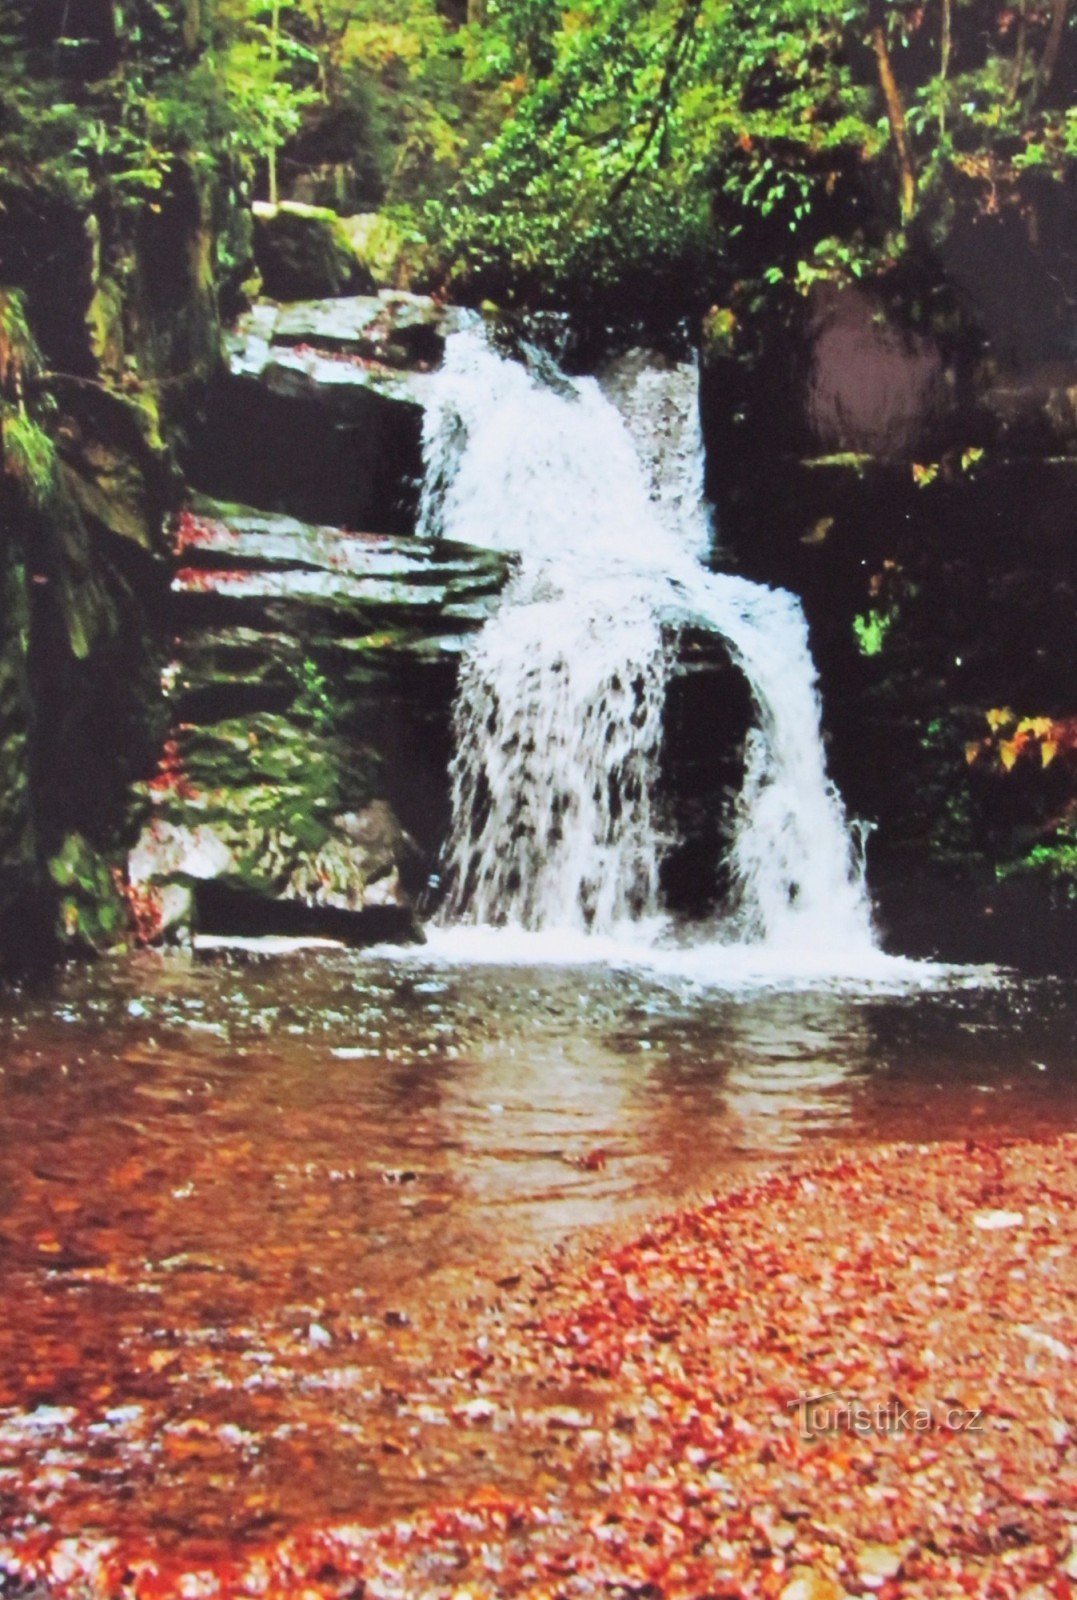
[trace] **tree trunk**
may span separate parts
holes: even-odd
[[[945,97],[950,65],[952,45],[952,0],[942,0],[941,42],[940,49],[940,84],[939,129],[940,138],[946,134],[946,102]]]
[[[1033,98],[1037,98],[1049,88],[1054,76],[1062,50],[1068,14],[1068,0],[1053,0],[1050,27],[1042,58],[1037,72]]]
[[[870,37],[876,60],[879,81],[885,104],[888,122],[898,161],[900,185],[900,205],[902,221],[907,222],[915,210],[916,186],[903,102],[892,66],[883,25],[879,22],[872,27]]]
[[[201,12],[201,0],[184,0],[182,11],[182,38],[185,49],[190,53],[194,53],[199,46],[202,19]]]
[[[1016,46],[1011,79],[1005,98],[1007,106],[1014,105],[1019,93],[1027,55],[1028,21],[1028,0],[1021,0]]]
[[[270,51],[271,75],[273,82],[276,78],[279,46],[280,0],[273,0],[271,15]],[[270,147],[268,159],[268,179],[269,203],[275,207],[278,203],[278,190],[276,148],[275,144]]]

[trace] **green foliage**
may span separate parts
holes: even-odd
[[[586,273],[608,278],[671,259],[758,278],[762,292],[805,292],[822,279],[840,281],[888,266],[900,255],[911,220],[941,235],[959,204],[986,212],[1030,206],[1021,180],[1031,169],[1057,180],[1068,170],[1074,156],[1074,115],[1048,77],[1048,8],[1030,8],[1021,44],[1015,11],[1005,4],[878,3],[858,0],[595,0],[560,14],[537,0],[496,0],[474,42],[470,72],[497,124],[472,150],[457,186],[427,211],[463,277],[496,280],[516,275],[555,289]],[[879,17],[887,24],[879,31],[895,93],[889,96],[876,42]],[[902,202],[906,180],[913,200],[911,217]],[[903,156],[893,118],[902,122]],[[944,15],[953,34],[944,45]]]
[[[24,294],[20,290],[0,288],[0,392],[11,394],[17,399],[21,396],[24,380],[37,374],[42,364],[40,352],[30,326]]]
[[[84,949],[101,951],[113,946],[123,937],[126,917],[115,874],[105,859],[89,845],[80,834],[72,833],[65,837],[59,850],[47,863],[49,875],[59,893],[57,911],[57,936],[61,942]]]
[[[1073,39],[1077,9],[993,0],[582,0],[572,9],[544,0],[210,0],[177,6],[126,0],[122,28],[83,37],[70,7],[65,28],[51,37],[11,0],[0,0],[0,164],[118,208],[158,204],[177,160],[238,175],[264,194],[284,153],[298,167],[350,170],[364,209],[386,203],[405,227],[435,242],[453,287],[531,298],[670,275],[737,284],[741,306],[880,271],[901,258],[912,228],[941,239],[960,211],[1033,217],[1043,191],[1072,171],[1077,135],[1066,49]]]
[[[102,26],[95,34],[45,38],[20,6],[0,1],[0,96],[5,110],[0,125],[0,163],[10,174],[51,187],[84,204],[106,195],[119,208],[153,206],[181,157],[191,166],[210,169],[225,163],[250,163],[264,157],[297,129],[311,93],[278,75],[262,7],[245,0],[219,0],[204,7],[206,20],[196,32],[185,14],[199,8],[165,6],[142,0],[124,6],[122,38]],[[67,9],[67,26],[77,30],[77,17]]]
[[[966,870],[980,859],[980,842],[974,805],[971,797],[963,754],[965,727],[962,713],[948,712],[923,724],[918,742],[925,758],[918,781],[919,798],[930,856],[939,864]]]
[[[864,657],[873,657],[881,654],[887,636],[897,617],[896,609],[881,610],[873,608],[864,613],[854,616],[852,624],[858,647]]]
[[[27,383],[39,375],[42,365],[41,355],[30,327],[24,294],[17,290],[0,288],[0,468],[4,476],[19,486],[27,502],[38,509],[44,507],[53,496],[56,485],[56,453],[51,437],[28,407],[26,396]],[[40,400],[35,408],[39,417],[46,417],[49,407]]]
[[[1061,899],[1071,904],[1077,903],[1077,827],[1072,823],[1064,823],[1057,829],[1053,838],[1034,847],[1023,857],[1017,861],[1002,865],[997,869],[1000,879],[1033,875],[1046,881]]]
[[[294,713],[307,718],[316,730],[326,732],[331,730],[334,718],[334,709],[328,680],[311,658],[306,656],[296,671],[297,693],[293,706]]]
[[[3,442],[3,472],[20,485],[30,504],[40,509],[47,505],[56,490],[56,456],[55,447],[48,433],[26,413],[0,403],[0,436]]]

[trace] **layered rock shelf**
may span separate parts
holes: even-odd
[[[353,296],[283,305],[263,301],[244,314],[225,339],[226,368],[211,397],[208,418],[187,465],[190,478],[217,495],[335,525],[406,533],[412,528],[421,466],[422,415],[432,371],[440,361],[446,337],[466,314],[422,296],[384,290],[381,295]]]
[[[504,559],[487,552],[390,535],[357,535],[272,513],[197,498],[175,521],[176,569],[171,595],[175,654],[164,675],[174,720],[155,775],[136,792],[147,815],[128,867],[134,895],[144,903],[145,935],[188,929],[193,920],[257,931],[272,928],[337,932],[348,938],[415,936],[413,909],[431,862],[430,817],[442,815],[443,752],[456,658],[468,634],[486,618],[507,573]],[[421,790],[430,804],[414,804]]]
[[[421,435],[423,381],[441,354],[451,315],[419,296],[387,295],[253,308],[227,340],[227,363],[193,475],[253,489],[261,507],[194,494],[172,524],[174,571],[168,601],[169,660],[163,679],[172,722],[154,775],[134,790],[139,834],[128,861],[130,893],[142,937],[183,936],[192,928],[330,933],[357,942],[421,937],[416,913],[446,820],[450,709],[459,654],[470,634],[485,621],[509,573],[510,561],[494,552],[416,538],[409,530]],[[337,523],[300,519],[312,506],[337,515]],[[354,531],[364,515],[371,531]]]

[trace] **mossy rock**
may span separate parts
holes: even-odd
[[[161,435],[158,407],[146,388],[125,394],[72,380],[59,385],[61,415],[58,438],[62,487],[84,518],[153,554],[163,554],[163,517],[178,485],[169,453]]]
[[[286,201],[277,206],[257,202],[254,207],[254,255],[267,294],[276,299],[293,300],[373,292],[376,283],[368,268],[361,262],[337,214],[327,209]]]
[[[365,212],[339,218],[357,257],[367,269],[379,287],[410,290],[422,285],[432,277],[430,249],[413,233],[409,233],[399,220],[383,212]]]
[[[127,867],[136,892],[157,902],[171,885],[212,885],[264,901],[270,919],[273,903],[284,902],[339,912],[358,912],[410,903],[400,883],[412,847],[388,804],[374,797],[377,762],[363,751],[351,748],[318,727],[300,724],[270,713],[184,730],[176,740],[159,777],[143,789],[141,798],[150,813]]]

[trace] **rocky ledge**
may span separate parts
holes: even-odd
[[[142,938],[182,937],[194,926],[219,930],[331,933],[356,942],[420,937],[415,913],[445,816],[448,724],[457,657],[468,635],[485,620],[508,574],[506,559],[486,551],[399,535],[359,534],[197,497],[173,524],[176,567],[169,602],[174,653],[164,678],[173,721],[154,775],[134,791],[141,827],[127,865],[131,901]]]
[[[315,522],[404,533],[412,528],[421,469],[422,419],[431,373],[442,358],[446,338],[468,314],[424,296],[386,290],[380,293],[283,304],[260,302],[244,315],[224,340],[225,365],[210,395],[207,422],[187,463],[189,478],[219,497],[286,510]]]

